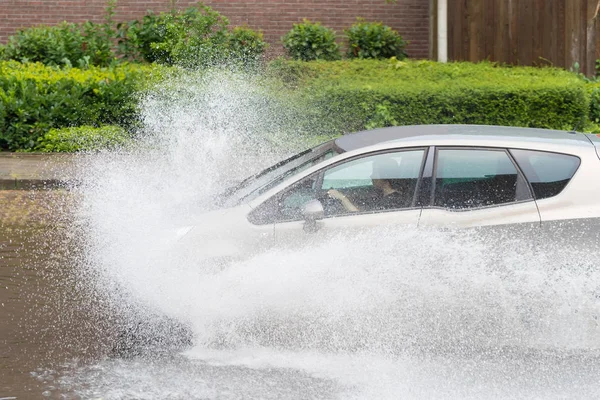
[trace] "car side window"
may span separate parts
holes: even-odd
[[[360,212],[368,212],[407,208],[412,206],[414,196],[423,160],[424,150],[407,150],[407,151],[383,153],[356,159],[334,167],[325,172],[321,187],[322,193],[329,193],[330,197],[337,194],[347,199]],[[338,214],[351,211],[340,207],[338,202]]]
[[[502,150],[472,149],[438,149],[436,162],[435,189],[434,206],[452,209],[468,209],[503,204],[530,199],[531,195],[524,179],[519,173],[506,151]]]
[[[315,173],[305,178],[286,189],[281,193],[275,195],[266,201],[248,215],[251,223],[260,225],[285,221],[303,220],[302,212],[303,206],[311,200],[317,198],[317,182],[319,177],[319,173]]]
[[[510,151],[523,171],[533,190],[536,199],[542,199],[552,197],[558,195],[565,187],[574,175],[580,164],[580,160],[577,156],[539,151],[510,149]]]
[[[355,205],[358,212],[368,212],[407,208],[412,206],[425,150],[410,150],[367,156],[342,163],[307,177],[268,200],[251,213],[249,221],[259,224],[299,220],[303,220],[302,209],[309,200],[319,199],[323,205],[326,217],[348,214],[353,212],[344,207],[342,202],[333,197],[331,191],[335,190]]]

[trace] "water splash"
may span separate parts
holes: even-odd
[[[202,223],[202,212],[212,207],[212,197],[228,183],[242,178],[299,148],[290,109],[253,77],[215,73],[182,77],[149,94],[144,101],[144,129],[135,150],[105,154],[85,162],[79,218],[86,256],[80,279],[112,302],[112,309],[121,312],[133,303],[191,325],[196,347],[188,353],[189,358],[230,366],[231,377],[236,376],[233,365],[255,368],[290,368],[341,383],[343,397],[382,398],[398,392],[407,397],[500,397],[525,393],[548,398],[565,393],[559,384],[543,388],[532,382],[536,379],[550,380],[560,375],[556,365],[568,365],[580,386],[599,392],[598,385],[587,378],[600,371],[589,368],[579,350],[590,353],[600,350],[599,302],[600,272],[596,267],[597,252],[582,253],[551,244],[541,249],[524,240],[496,241],[479,235],[477,231],[442,231],[405,229],[371,229],[352,236],[338,236],[308,248],[274,249],[225,266],[222,271],[183,261],[170,252],[171,229],[192,223]],[[101,389],[130,379],[120,363],[98,366],[109,378],[95,381]],[[519,370],[526,376],[517,389],[507,389],[518,374]],[[76,370],[85,379],[92,379],[89,370]],[[136,371],[153,375],[153,371],[142,368]],[[429,385],[442,381],[439,391]],[[123,398],[118,393],[105,398]]]

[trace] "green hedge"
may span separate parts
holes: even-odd
[[[230,28],[228,19],[215,10],[200,3],[182,10],[175,9],[158,14],[148,11],[141,21],[136,20],[117,23],[114,19],[117,0],[108,0],[103,23],[98,24],[88,21],[81,23],[63,23],[51,26],[38,26],[23,28],[10,37],[6,45],[0,44],[0,60],[13,60],[21,62],[40,62],[46,65],[86,68],[90,65],[108,67],[126,61],[143,61],[190,67],[200,67],[214,65],[224,65],[236,67],[256,67],[262,60],[263,54],[268,45],[264,40],[262,32],[255,31],[245,26]]]
[[[429,61],[363,60],[324,62],[303,62],[278,60],[268,65],[267,76],[272,95],[283,102],[290,115],[280,117],[289,122],[298,135],[332,135],[382,126],[436,123],[486,124],[564,129],[582,128],[582,122],[589,122],[590,96],[598,95],[597,87],[586,83],[575,74],[554,68],[500,67],[490,63],[455,63],[441,64]],[[37,150],[66,151],[68,145],[57,145],[57,130],[46,136],[53,129],[86,126],[118,125],[130,131],[138,122],[138,93],[166,76],[177,75],[180,69],[156,65],[122,65],[110,68],[62,69],[35,64],[11,62],[0,62],[0,150],[25,151]],[[68,131],[71,136],[84,131]]]
[[[59,66],[76,66],[80,67],[89,65],[108,66],[116,62],[112,39],[105,31],[104,27],[88,21],[83,24],[76,24],[64,22],[58,25],[50,26],[37,26],[19,30],[16,34],[10,37],[8,42],[0,55],[0,59],[7,60],[14,60],[22,62],[40,62],[46,65]]]
[[[14,61],[0,62],[0,150],[24,151],[33,150],[38,143],[38,139],[53,128],[57,128],[86,125],[101,125],[108,124],[128,127],[137,122],[137,90],[160,75],[160,67],[124,65],[108,69],[92,68],[82,70],[74,68],[62,69],[47,67],[38,63],[22,64]]]
[[[38,143],[35,150],[41,152],[60,152],[95,151],[120,148],[130,143],[131,139],[126,130],[118,126],[108,126],[99,127],[85,126],[69,128],[52,129],[43,136],[38,139]]]
[[[427,124],[431,123],[450,124],[479,124],[568,129],[581,126],[588,116],[589,98],[583,81],[574,74],[559,69],[523,67],[500,67],[491,63],[451,63],[443,64],[430,61],[399,61],[393,59],[385,61],[362,60],[331,62],[300,62],[279,60],[271,64],[270,73],[280,78],[312,104],[319,113],[313,117],[331,121],[342,132],[394,125]]]

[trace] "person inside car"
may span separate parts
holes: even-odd
[[[379,158],[373,161],[373,171],[371,177],[372,183],[372,187],[376,189],[372,199],[359,207],[355,204],[343,193],[335,189],[331,189],[327,192],[330,197],[339,201],[348,212],[371,211],[375,211],[389,209],[400,208],[404,206],[406,197],[402,191],[394,187],[393,183],[400,175],[398,163],[393,158]]]

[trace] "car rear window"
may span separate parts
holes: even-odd
[[[537,151],[512,149],[510,151],[523,171],[533,190],[536,199],[542,199],[552,197],[557,195],[563,190],[574,175],[580,164],[580,160],[577,156],[555,153]]]

